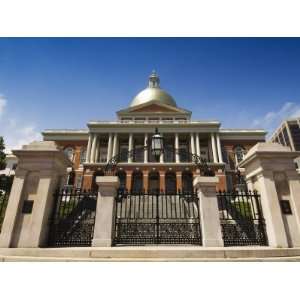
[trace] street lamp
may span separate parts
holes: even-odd
[[[163,138],[159,133],[157,128],[155,129],[155,133],[152,137],[151,144],[151,151],[152,155],[156,158],[157,161],[159,161],[160,156],[163,152]]]

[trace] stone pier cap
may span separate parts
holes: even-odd
[[[97,176],[96,179],[96,184],[100,187],[109,187],[118,188],[120,185],[120,181],[118,177],[119,176]]]
[[[12,150],[12,153],[18,158],[22,157],[22,160],[19,160],[18,168],[23,166],[27,164],[32,164],[34,170],[34,165],[38,165],[42,162],[46,168],[54,165],[52,164],[62,166],[65,170],[67,166],[68,167],[72,167],[72,163],[67,156],[57,145],[54,141],[35,141],[31,143],[22,147],[22,149]],[[55,159],[50,161],[49,158]]]
[[[244,168],[250,162],[254,159],[258,157],[261,158],[289,158],[294,159],[298,157],[300,157],[300,151],[292,151],[289,147],[281,145],[282,144],[267,142],[261,142],[252,147],[245,156],[243,160],[239,163],[239,167]]]
[[[193,186],[197,189],[202,186],[216,186],[219,182],[219,177],[215,176],[214,177],[202,176],[198,176],[194,178],[193,182]]]

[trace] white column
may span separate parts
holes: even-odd
[[[213,162],[216,163],[218,162],[217,158],[217,154],[216,145],[214,133],[211,133],[211,141],[213,156]]]
[[[160,163],[164,163],[164,153],[161,153],[160,158]],[[160,135],[163,137],[163,134]]]
[[[108,145],[107,154],[107,162],[111,159],[112,149],[112,147],[113,137],[111,132],[109,135]]]
[[[96,145],[95,156],[95,160],[94,158],[95,163],[99,162],[99,154],[100,140],[100,136],[98,136]]]
[[[219,162],[222,163],[223,163],[222,153],[220,139],[219,133],[216,134],[217,142],[217,147]]]
[[[194,137],[194,133],[191,133],[190,136],[191,149],[191,153],[194,154],[195,154],[195,144]]]
[[[148,141],[148,135],[149,134],[145,133],[144,138],[144,148],[145,146],[144,155],[144,163],[147,163],[148,161],[148,147],[147,149]]]
[[[92,146],[91,155],[90,162],[93,163],[95,162],[95,156],[96,146],[97,140],[97,136],[95,133],[93,137]]]
[[[91,153],[91,149],[93,134],[90,133],[89,136],[87,150],[86,158],[86,162],[89,163],[90,161]]]
[[[117,150],[118,140],[118,136],[116,132],[114,135],[113,146],[113,148],[112,157],[116,156],[118,151]]]
[[[199,157],[201,155],[200,150],[200,144],[199,133],[196,133],[196,153]]]
[[[132,151],[133,149],[133,134],[131,133],[129,134],[128,147],[128,152]],[[131,153],[128,157],[128,163],[132,163],[132,156]]]
[[[180,161],[180,156],[178,150],[179,152],[179,137],[178,133],[175,133],[175,159],[176,163],[179,163]]]

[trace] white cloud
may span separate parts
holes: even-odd
[[[3,95],[0,95],[0,117],[1,117],[3,113],[7,102]]]
[[[31,123],[25,122],[23,120],[19,120],[14,117],[11,117],[9,112],[6,111],[7,103],[7,99],[3,96],[0,95],[0,135],[4,137],[4,140],[6,148],[4,151],[9,152],[14,149],[20,149],[24,145],[37,140],[41,140],[41,135],[37,130],[35,125]]]
[[[260,128],[264,129],[268,131],[269,135],[279,126],[282,121],[287,119],[290,118],[300,117],[300,104],[298,104],[291,102],[287,102],[277,111],[271,111],[266,113],[263,117],[256,119],[252,122],[252,127],[256,128]]]

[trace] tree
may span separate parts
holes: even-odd
[[[3,137],[1,135],[0,137],[0,170],[5,169],[6,165],[5,158],[6,160],[6,155],[4,151],[5,150],[5,146]]]

